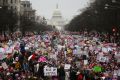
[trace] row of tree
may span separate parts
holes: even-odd
[[[37,22],[32,20],[28,18],[25,17],[27,16],[22,15],[20,19],[20,29],[24,35],[25,32],[30,32],[28,31],[33,32],[47,31],[52,31],[53,29],[54,28],[50,25],[46,25],[48,24],[41,22]]]
[[[41,31],[52,30],[53,29],[52,26],[45,24],[36,22],[34,19],[34,21],[28,18],[24,15],[20,15],[19,17],[17,12],[15,12],[15,10],[10,9],[9,10],[7,6],[2,6],[4,7],[0,8],[0,32],[1,34],[5,33],[3,34],[8,33],[10,33],[16,31],[18,27],[18,19],[20,23],[20,26],[19,27],[23,34],[24,33],[27,31],[35,31],[36,32]]]
[[[117,0],[113,2],[113,0],[97,0],[93,3],[91,3],[91,5],[84,10],[82,14],[77,15],[76,17],[72,19],[70,23],[66,25],[66,30],[75,31],[79,31],[84,29],[91,30],[103,31],[107,32],[105,31],[109,32],[107,31],[111,32],[113,28],[114,29],[117,31],[119,31],[120,30],[119,26],[120,28],[120,21],[119,23],[120,19],[120,1],[117,1]]]
[[[14,31],[18,18],[18,17],[16,13],[9,9],[5,6],[4,5],[1,9],[0,7],[0,32],[3,33],[7,31],[12,31],[10,32]]]

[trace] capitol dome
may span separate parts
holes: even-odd
[[[53,12],[53,16],[51,17],[62,17],[62,15],[59,9],[57,9]]]
[[[55,9],[49,22],[48,23],[54,26],[55,26],[55,28],[59,30],[63,29],[63,28],[65,24],[65,22],[62,16],[61,12],[58,7],[58,3],[56,6],[56,9]]]

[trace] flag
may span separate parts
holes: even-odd
[[[28,57],[28,61],[32,60],[30,59],[34,60],[35,58],[35,54],[32,54],[32,55]]]

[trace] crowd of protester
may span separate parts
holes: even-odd
[[[117,41],[114,35],[111,35],[103,33],[91,32],[84,31],[82,32],[47,32],[36,34],[30,33],[26,33],[26,35],[21,37],[20,33],[16,33],[9,35],[5,35],[7,36],[0,35],[0,41],[1,39],[0,48],[0,80],[120,80],[120,48],[119,41]],[[44,73],[44,68],[46,65],[52,67],[56,67],[57,69],[57,75],[55,76],[45,76]],[[66,63],[70,65],[70,68],[66,69],[65,68]],[[42,57],[45,60],[38,60]]]

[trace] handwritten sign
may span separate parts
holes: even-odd
[[[64,69],[70,69],[71,65],[69,64],[65,64]]]
[[[57,76],[57,68],[55,67],[45,67],[44,70],[44,76]]]
[[[100,56],[99,59],[100,62],[106,62],[107,58],[102,56]]]

